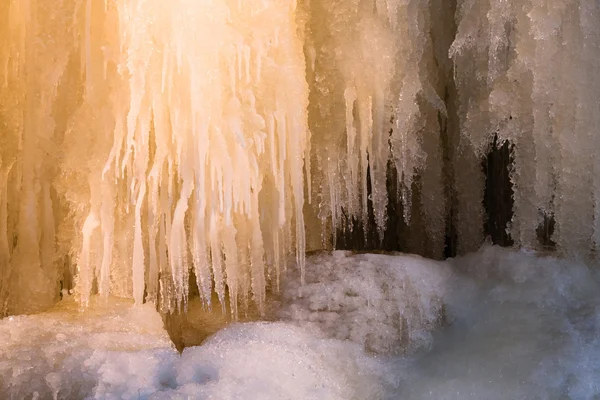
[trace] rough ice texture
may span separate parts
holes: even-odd
[[[158,314],[151,306],[132,308],[131,302],[111,302],[104,306],[93,296],[91,308],[81,315],[74,300],[65,300],[52,310],[39,315],[11,317],[0,320],[0,398],[7,399],[40,399],[103,399],[341,399],[514,399],[531,398],[547,400],[565,399],[592,400],[600,396],[600,276],[588,266],[538,254],[486,247],[478,253],[442,263],[406,256],[322,254],[308,260],[306,297],[299,298],[298,286],[284,284],[289,322],[259,322],[229,325],[198,347],[187,347],[181,356],[171,346]],[[414,332],[422,328],[422,335],[412,335],[420,351],[395,356],[366,354],[363,333],[381,338],[379,350],[394,353],[392,330],[400,331],[394,319],[381,316],[410,303]],[[444,306],[448,325],[433,329],[413,312],[420,307],[422,317],[435,310],[439,300]],[[391,286],[411,281],[411,291],[397,287],[395,296],[383,297],[382,282],[389,282]],[[310,281],[316,264],[324,269],[319,290]],[[342,340],[335,338],[346,328],[362,334]],[[337,327],[320,317],[338,313]],[[360,296],[343,297],[348,287]],[[311,315],[316,316],[313,327],[306,326]],[[329,308],[338,310],[324,311],[309,310],[312,303],[316,309]],[[343,272],[338,274],[331,271],[334,264]],[[405,343],[395,343],[401,351]],[[355,311],[343,310],[350,304]]]
[[[290,254],[302,272],[307,244],[305,224],[311,227],[312,246],[330,247],[329,238],[350,221],[365,224],[370,217],[383,238],[388,200],[388,179],[393,175],[405,218],[420,252],[440,259],[451,219],[460,251],[475,251],[482,241],[484,180],[480,162],[495,135],[514,144],[511,172],[515,200],[510,233],[519,247],[538,248],[536,229],[543,221],[554,220],[553,240],[563,253],[583,258],[596,254],[600,244],[600,101],[600,6],[593,0],[459,0],[455,11],[453,1],[434,0],[287,0],[105,0],[12,0],[0,2],[0,316],[51,308],[62,289],[74,289],[83,305],[94,294],[132,298],[139,303],[151,301],[170,312],[186,306],[192,270],[203,301],[210,304],[213,290],[222,305],[229,301],[234,316],[252,300],[262,311],[268,286],[276,288]]]
[[[329,336],[357,343],[368,351],[385,354],[396,354],[430,347],[433,340],[430,332],[443,326],[445,317],[445,306],[443,302],[451,272],[446,264],[408,255],[385,255],[367,254],[353,255],[349,252],[336,251],[331,254],[325,253],[311,257],[307,260],[305,285],[300,285],[293,273],[286,274],[283,287],[279,315],[282,319],[295,321],[301,325],[313,325]]]
[[[85,313],[81,313],[75,299],[69,298],[43,314],[9,317],[0,321],[0,399],[83,399],[87,397],[100,399],[135,398],[144,398],[169,381],[169,372],[163,365],[172,364],[178,355],[165,330],[160,316],[151,305],[140,307],[132,307],[132,302],[110,298],[106,300],[96,298]]]
[[[42,314],[4,318],[0,323],[0,398],[8,400],[35,399],[156,399],[249,399],[264,400],[284,398],[358,400],[378,396],[385,387],[392,384],[381,365],[355,344],[326,338],[320,333],[286,323],[254,323],[233,325],[218,333],[202,346],[186,348],[181,356],[175,350],[162,326],[161,316],[150,306],[132,307],[131,302],[114,301],[111,297],[108,305],[100,305],[104,300],[92,296],[90,308],[84,313],[79,313],[77,304],[71,299]]]
[[[514,216],[510,231],[517,245],[532,248],[538,247],[536,232],[544,217],[553,218],[556,224],[553,239],[563,253],[583,257],[598,251],[600,218],[598,174],[600,149],[598,134],[600,104],[597,99],[600,86],[597,70],[600,65],[600,5],[595,1],[568,0],[549,2],[542,0],[516,1],[482,1],[460,0],[456,16],[458,31],[450,52],[454,61],[459,99],[459,112],[461,131],[478,153],[484,153],[496,133],[501,141],[508,140],[514,145],[511,178],[515,193]]]

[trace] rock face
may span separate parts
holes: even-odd
[[[196,297],[187,302],[187,310],[181,310],[180,312],[163,314],[163,319],[165,323],[165,327],[177,349],[181,352],[185,347],[197,346],[203,343],[205,339],[227,326],[232,322],[231,314],[219,304],[215,301],[213,307],[209,310],[203,303],[200,298]]]

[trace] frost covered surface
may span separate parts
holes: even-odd
[[[96,305],[96,298],[92,298],[92,306],[83,315],[77,312],[76,302],[69,300],[43,314],[0,319],[0,398],[5,399],[205,399],[250,399],[263,400],[284,398],[358,400],[377,396],[393,383],[393,375],[374,359],[364,353],[361,347],[352,343],[326,338],[320,333],[286,323],[257,323],[235,324],[219,332],[202,346],[186,348],[181,356],[175,350],[162,326],[161,317],[150,307],[132,308],[131,302],[113,302],[108,306]]]
[[[521,253],[495,247],[485,247],[477,253],[450,262],[467,275],[457,274],[450,283],[454,291],[445,297],[451,328],[435,335],[435,344],[432,351],[409,360],[399,360],[397,367],[402,376],[399,395],[407,399],[500,399],[515,398],[558,399],[594,399],[600,394],[600,281],[597,274],[584,265],[541,255]]]
[[[90,308],[84,313],[80,313],[78,304],[72,298],[61,302],[52,309],[42,314],[12,317],[0,320],[0,399],[51,399],[55,396],[60,399],[82,399],[88,396],[98,398],[143,398],[167,383],[169,378],[168,370],[163,366],[173,364],[178,355],[165,330],[160,316],[151,305],[132,309],[132,302],[108,299],[108,305],[96,298]]]
[[[234,324],[218,332],[201,346],[185,348],[181,357],[171,345],[157,313],[150,307],[131,309],[131,302],[93,307],[84,314],[76,314],[75,302],[59,303],[59,307],[43,314],[6,318],[0,321],[0,398],[23,399],[37,391],[41,399],[52,398],[53,391],[58,398],[183,399],[396,399],[593,399],[600,395],[600,278],[585,265],[541,255],[486,246],[476,254],[441,263],[410,256],[352,255],[342,252],[308,258],[306,297],[298,298],[299,286],[286,286],[285,298],[293,300],[285,310],[293,321]],[[419,345],[402,355],[393,355],[391,329],[398,329],[393,319],[379,317],[393,308],[420,309],[422,315],[433,315],[442,302],[449,325],[431,329],[425,320],[415,319],[414,332],[418,321],[424,335],[411,336]],[[362,304],[349,313],[343,310],[351,303],[340,295],[351,287]],[[387,341],[377,342],[379,355],[365,351],[367,331]],[[312,264],[323,266],[323,284],[317,294],[310,281],[314,276]],[[382,284],[385,280],[398,293],[392,298],[383,296]],[[364,334],[337,340],[345,328]],[[409,292],[399,289],[400,282],[411,282]],[[329,322],[333,313],[338,314],[336,327]],[[370,294],[372,303],[361,301]],[[340,273],[331,272],[335,263]],[[373,321],[364,321],[369,314]]]
[[[440,327],[444,322],[444,300],[451,271],[447,264],[409,255],[388,255],[366,254],[354,255],[350,252],[338,251],[312,256],[307,260],[305,285],[301,285],[292,272],[288,271],[282,293],[282,307],[278,314],[282,319],[296,321],[302,325],[314,325],[331,337],[352,341],[373,352],[391,354],[429,347],[432,343],[431,331]]]

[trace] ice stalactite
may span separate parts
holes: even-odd
[[[564,253],[586,257],[597,246],[598,206],[598,188],[595,176],[600,164],[600,152],[598,136],[599,117],[597,95],[600,87],[596,72],[600,62],[600,7],[596,2],[573,0],[551,2],[534,0],[521,2],[497,1],[459,1],[457,13],[458,32],[451,51],[456,70],[462,133],[480,156],[496,134],[502,141],[507,140],[513,144],[514,165],[510,174],[515,191],[514,215],[510,232],[518,246],[538,247],[537,229],[545,217],[554,219],[556,223],[553,239]]]
[[[247,2],[179,3],[166,5],[159,2],[133,2],[114,3],[120,29],[117,43],[110,43],[112,51],[121,52],[116,59],[117,75],[127,78],[114,94],[130,100],[124,104],[114,103],[115,131],[113,145],[100,174],[95,175],[98,187],[106,179],[115,181],[116,206],[130,215],[131,223],[125,226],[131,263],[132,297],[142,303],[146,287],[150,299],[162,297],[168,310],[185,302],[188,296],[189,272],[193,267],[204,301],[210,302],[213,283],[222,304],[226,301],[226,286],[235,312],[239,294],[251,291],[258,306],[262,307],[266,281],[264,266],[265,258],[259,215],[274,213],[269,228],[273,236],[285,235],[287,224],[299,227],[293,236],[299,256],[304,254],[303,234],[304,178],[302,173],[308,137],[305,112],[306,84],[302,76],[303,64],[301,45],[296,36],[293,4]],[[291,205],[281,201],[275,205],[258,201],[262,189],[283,200],[290,193],[294,200]],[[239,276],[250,274],[250,283]],[[274,18],[281,23],[265,23]],[[109,220],[108,237],[113,228]],[[268,128],[267,121],[275,121]]]
[[[172,311],[186,303],[191,268],[205,302],[210,302],[213,285],[223,306],[228,298],[235,312],[238,298],[251,293],[261,309],[269,277],[264,262],[285,259],[280,243],[291,243],[286,249],[294,252],[301,267],[304,259],[304,161],[308,152],[307,95],[302,45],[297,32],[295,2],[233,1],[199,2],[124,1],[32,2],[13,1],[1,8],[0,18],[8,21],[0,47],[2,66],[2,183],[8,175],[8,189],[2,189],[1,204],[8,204],[9,215],[18,215],[17,222],[1,211],[2,224],[16,225],[18,244],[14,250],[9,244],[11,229],[3,229],[2,281],[18,282],[10,295],[36,298],[39,306],[55,301],[58,269],[49,265],[71,256],[78,294],[84,306],[92,293],[133,297],[137,302],[161,300],[164,309]],[[61,212],[53,212],[54,201],[59,197]],[[8,297],[3,283],[2,302]],[[10,153],[17,156],[13,169]],[[17,303],[15,310],[28,311]],[[40,289],[48,293],[28,293]]]
[[[325,227],[329,227],[334,234],[350,220],[368,222],[370,200],[380,240],[384,234],[388,196],[386,181],[390,161],[397,172],[405,219],[410,222],[415,178],[420,175],[420,205],[434,256],[442,253],[444,239],[445,207],[442,178],[442,153],[437,112],[446,114],[445,105],[434,87],[438,70],[434,64],[429,1],[400,2],[396,1],[357,1],[310,2],[310,20],[306,51],[310,66],[308,76],[311,87],[310,116],[315,168],[322,172],[319,183],[313,186],[320,201],[320,216]]]
[[[71,278],[83,306],[93,294],[118,296],[159,303],[164,312],[186,307],[192,276],[206,305],[215,291],[221,305],[229,304],[234,314],[253,301],[261,309],[269,286],[279,288],[279,275],[293,257],[302,270],[306,247],[315,248],[321,227],[326,248],[344,227],[372,228],[381,244],[389,227],[388,214],[393,207],[395,222],[405,220],[408,250],[440,259],[449,236],[455,235],[459,253],[475,250],[484,238],[485,173],[480,166],[495,137],[511,143],[511,176],[515,199],[510,233],[518,246],[538,247],[538,228],[542,221],[556,221],[553,238],[563,253],[586,256],[600,248],[600,103],[596,100],[600,89],[600,5],[582,0],[543,1],[439,0],[329,0],[325,1],[237,0],[190,1],[131,0],[79,1],[10,0],[0,3],[0,315],[40,310],[57,301],[60,287],[71,290]],[[390,195],[402,204],[390,206]]]

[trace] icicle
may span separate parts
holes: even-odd
[[[87,306],[92,286],[93,276],[92,261],[90,252],[91,244],[91,237],[94,231],[100,224],[100,223],[94,211],[90,211],[84,223],[82,231],[83,240],[81,252],[79,256],[78,267],[78,288],[81,298],[81,303],[85,306]]]
[[[110,291],[110,267],[113,260],[114,220],[114,204],[112,194],[110,191],[110,184],[103,184],[102,204],[100,210],[100,223],[102,228],[103,244],[103,250],[99,282],[99,294],[103,296],[108,296]]]
[[[450,7],[440,0],[360,0],[308,2],[265,0],[162,1],[156,0],[74,1],[10,1],[0,4],[0,283],[0,313],[34,311],[52,304],[57,297],[62,262],[72,259],[77,268],[77,291],[85,304],[95,292],[134,298],[138,304],[151,300],[168,313],[187,303],[190,269],[194,269],[202,301],[209,306],[214,291],[223,307],[228,300],[235,316],[251,297],[260,309],[265,306],[267,286],[279,287],[279,274],[294,256],[304,278],[305,249],[317,224],[336,242],[339,232],[355,221],[367,225],[373,217],[381,240],[387,224],[389,180],[393,175],[407,225],[416,232],[411,238],[417,251],[439,258],[442,254],[449,196],[461,251],[474,250],[482,241],[484,174],[480,167],[494,135],[514,145],[511,175],[516,200],[510,232],[518,246],[537,246],[537,228],[544,218],[555,218],[554,239],[562,253],[587,256],[600,248],[600,143],[597,139],[600,50],[599,6],[594,2],[532,0],[524,2],[458,0],[456,17],[457,33],[446,61],[450,20],[436,21]]]
[[[11,248],[9,245],[8,226],[8,176],[14,164],[14,160],[2,162],[2,158],[0,156],[0,318],[5,316],[8,312],[9,306],[11,268],[10,262]]]

